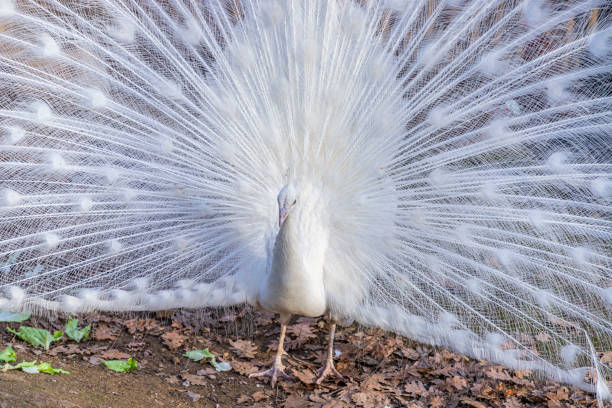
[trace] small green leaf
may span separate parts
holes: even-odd
[[[57,373],[66,374],[70,374],[70,372],[59,368],[52,368],[50,364],[51,363],[42,363],[37,366],[38,372],[47,373],[52,375]]]
[[[129,372],[138,369],[138,365],[136,361],[131,358],[127,360],[116,360],[102,361],[103,364],[109,369],[116,372]]]
[[[79,342],[84,339],[88,338],[92,326],[89,325],[81,329],[78,329],[78,319],[69,318],[65,328],[65,332],[68,337],[77,342]]]
[[[208,350],[208,348],[204,348],[206,349],[192,350],[188,351],[182,356],[184,356],[193,360],[194,361],[199,361],[203,359],[204,358],[210,358],[214,359],[215,355]]]
[[[21,362],[14,366],[14,369],[22,369],[26,367],[30,367],[35,366],[37,361],[35,360],[36,361],[28,362]]]
[[[22,371],[29,374],[35,374],[39,373],[39,370],[37,366],[23,366],[22,368],[21,366],[21,371]]]
[[[48,331],[44,329],[35,328],[23,326],[20,326],[18,331],[8,328],[6,329],[11,333],[12,333],[22,340],[34,346],[42,346],[46,350],[48,350],[51,343],[58,340],[62,337],[63,333],[60,331],[56,331],[53,335]]]
[[[2,371],[5,372],[9,370],[20,370],[27,373],[32,374],[41,373],[47,373],[52,375],[56,373],[66,374],[70,374],[70,372],[62,369],[57,369],[51,367],[50,363],[41,363],[37,365],[35,360],[31,362],[22,362],[16,365],[5,364],[2,368]]]
[[[200,349],[187,351],[183,356],[191,359],[194,361],[200,361],[205,358],[209,360],[207,361],[218,371],[227,371],[231,370],[231,365],[226,362],[217,363],[215,356],[212,352],[210,352],[208,348],[204,349]]]
[[[31,315],[30,313],[17,313],[2,311],[0,311],[0,322],[19,322],[19,323],[29,319]]]
[[[25,368],[34,367],[36,364],[36,359],[35,361],[29,362],[23,362],[19,363],[16,365],[6,364],[2,367],[2,371],[5,372],[11,370],[17,370]]]
[[[17,357],[15,352],[12,347],[12,346],[8,345],[1,353],[0,351],[0,362],[8,363],[17,361]]]

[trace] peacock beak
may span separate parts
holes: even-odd
[[[279,210],[279,229],[283,224],[288,215],[288,211],[284,208],[286,207],[281,207]]]

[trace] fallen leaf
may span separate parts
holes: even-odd
[[[0,362],[9,363],[18,361],[17,360],[17,356],[12,346],[8,345],[1,353],[0,351]]]
[[[289,395],[283,404],[283,408],[307,408],[312,406],[312,405],[309,401],[299,394],[294,393]]]
[[[187,374],[181,374],[181,378],[184,380],[188,381],[192,385],[205,385],[211,382],[206,379],[208,378],[199,375]]]
[[[250,363],[233,360],[231,364],[232,364],[233,370],[242,375],[248,375],[254,372],[258,371],[258,368],[254,365]]]
[[[183,356],[197,362],[202,360],[203,359],[215,359],[215,355],[211,352],[209,351],[208,347],[204,349],[202,349],[190,350],[184,353]]]
[[[137,332],[141,332],[143,333],[148,332],[155,331],[160,329],[159,324],[155,319],[130,319],[132,320],[127,320],[123,322],[124,327],[125,326],[129,333],[133,335]]]
[[[402,347],[401,350],[403,356],[410,360],[418,360],[420,357],[420,355],[415,349],[407,347]]]
[[[506,408],[520,408],[524,407],[524,406],[517,397],[511,397],[505,400],[503,407]]]
[[[265,393],[261,391],[258,391],[252,394],[252,398],[257,402],[261,401],[268,398],[268,397]]]
[[[325,403],[321,408],[349,408],[351,405],[345,401],[333,400]]]
[[[469,399],[461,399],[461,402],[467,405],[471,406],[475,408],[487,408],[489,407],[485,404],[475,400]]]
[[[243,394],[239,396],[236,402],[239,404],[245,404],[249,402],[250,402],[251,398],[248,396]]]
[[[396,347],[396,341],[392,338],[388,338],[383,341],[377,342],[372,349],[371,353],[375,359],[381,361],[387,358],[395,351]]]
[[[0,322],[17,322],[19,323],[29,319],[31,315],[30,313],[17,313],[2,311],[0,311]]]
[[[368,376],[366,380],[361,383],[361,391],[383,391],[386,387],[382,384],[385,380],[384,375],[375,373],[377,374],[372,374]]]
[[[512,378],[508,373],[505,368],[504,368],[500,366],[494,366],[489,368],[489,369],[485,371],[485,375],[490,378],[497,380],[510,381],[512,381]]]
[[[101,354],[99,357],[104,360],[114,360],[129,359],[130,355],[115,349],[111,349],[113,350],[108,350]]]
[[[102,361],[103,364],[109,369],[116,372],[124,372],[128,373],[134,370],[138,370],[138,365],[136,361],[130,358],[126,361],[118,360]]]
[[[183,335],[179,332],[175,330],[176,331],[169,332],[162,334],[162,340],[165,345],[171,350],[175,350],[182,346],[185,341],[188,337]]]
[[[88,360],[89,363],[93,365],[99,365],[101,361],[101,359],[95,356],[91,356]]]
[[[166,381],[171,384],[176,385],[180,383],[180,379],[175,375],[167,377],[166,376],[165,381]]]
[[[80,348],[77,344],[70,344],[66,345],[63,345],[57,346],[53,348],[48,351],[48,354],[51,355],[55,356],[61,353],[62,354],[83,354],[84,350]]]
[[[458,390],[460,390],[467,387],[467,380],[463,377],[458,376],[454,376],[447,380],[448,381],[449,381],[451,385],[457,389]]]
[[[293,337],[293,339],[289,339],[286,343],[286,349],[289,350],[295,349],[300,347],[304,344],[310,339],[317,337],[313,330],[310,323],[306,322],[302,322],[287,327],[287,333]]]
[[[429,403],[431,408],[440,408],[444,406],[445,404],[445,400],[443,397],[439,396],[433,396]]]
[[[311,370],[292,370],[293,375],[303,383],[307,385],[312,384],[314,383],[315,379],[316,378],[314,372],[313,374]]]
[[[49,350],[51,343],[55,341],[59,341],[63,337],[63,332],[58,330],[51,334],[48,330],[37,328],[24,326],[20,326],[18,330],[16,331],[10,328],[7,328],[7,332],[8,331],[16,336],[22,340],[35,347],[40,346],[44,348],[45,350]]]
[[[404,389],[405,392],[416,395],[421,396],[427,396],[428,392],[421,381],[416,381],[405,384]]]
[[[255,354],[257,350],[257,347],[252,341],[239,339],[235,341],[231,340],[229,342],[234,350],[236,350],[240,356],[251,359],[255,357]]]
[[[202,376],[213,375],[217,373],[218,372],[214,369],[210,367],[206,367],[206,368],[195,371],[198,376]]]
[[[91,328],[91,325],[88,325],[81,329],[78,328],[78,320],[70,317],[67,322],[64,331],[67,336],[71,339],[77,342],[81,342],[81,340],[87,339],[89,336]]]
[[[187,393],[186,391],[186,396],[190,398],[193,402],[197,402],[201,397],[201,395],[199,394],[188,391]]]
[[[108,340],[114,340],[118,337],[117,336],[114,329],[105,324],[100,324],[95,327],[92,338],[99,341]]]
[[[351,400],[358,406],[366,408],[371,408],[380,407],[388,404],[389,400],[383,393],[377,392],[358,392],[351,395]]]

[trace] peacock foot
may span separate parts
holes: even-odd
[[[291,381],[292,377],[284,372],[284,365],[275,363],[270,369],[257,372],[249,374],[249,378],[254,377],[262,377],[266,376],[271,377],[270,384],[273,388],[274,387],[279,377]]]
[[[326,377],[330,376],[334,376],[338,378],[342,381],[345,381],[345,379],[336,369],[334,365],[333,360],[328,359],[323,367],[318,370],[318,376],[315,382],[317,384],[321,384]]]

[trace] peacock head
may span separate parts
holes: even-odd
[[[294,208],[297,203],[298,194],[296,190],[290,183],[282,188],[278,195],[277,199],[279,208],[279,227],[281,227],[292,209]]]

